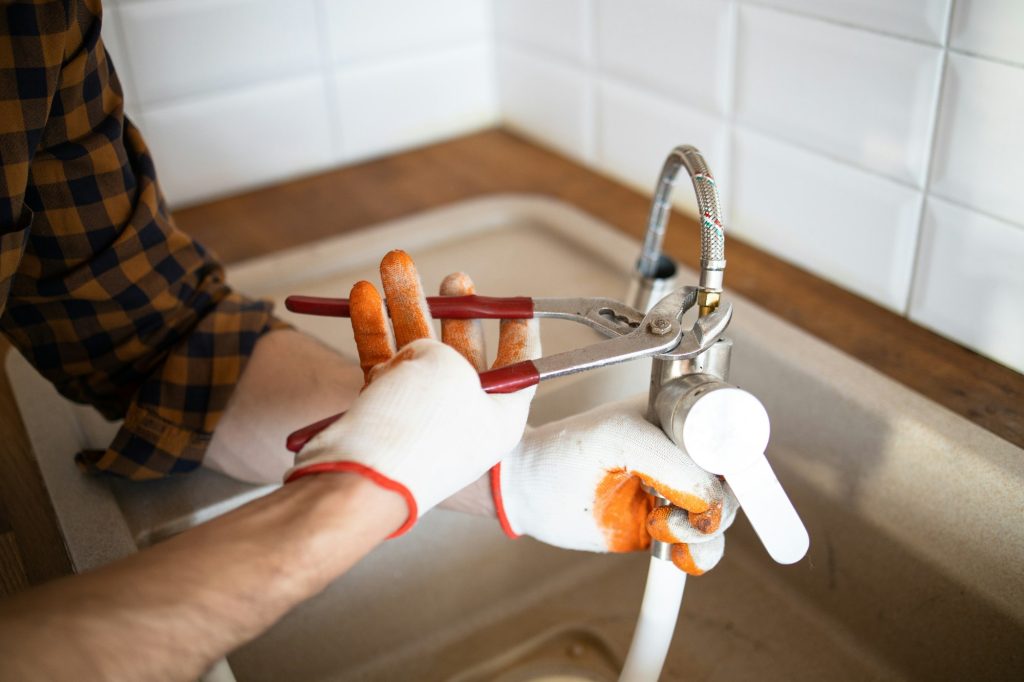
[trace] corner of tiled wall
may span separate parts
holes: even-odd
[[[157,157],[163,184],[173,205],[182,205],[502,123],[589,166],[649,193],[666,152],[680,141],[701,147],[721,182],[730,232],[1018,370],[1024,370],[1024,129],[1024,5],[1016,0],[854,0],[835,4],[804,0],[405,0],[106,0],[105,38],[125,86],[128,113],[138,120]],[[693,210],[692,197],[678,191],[680,207]]]
[[[648,193],[665,155],[675,143],[692,143],[702,149],[720,180],[731,233],[1018,370],[1024,368],[1024,178],[1024,3],[1008,0],[878,0],[822,3],[811,0],[494,0],[502,114],[507,125]],[[692,199],[685,196],[681,206],[692,210]]]

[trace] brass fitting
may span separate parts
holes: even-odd
[[[699,311],[699,316],[703,317],[711,313],[718,307],[721,296],[721,292],[717,291],[702,290],[697,292],[697,303]]]

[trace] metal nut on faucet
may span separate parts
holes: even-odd
[[[721,299],[721,292],[702,290],[698,292],[698,303],[699,315],[703,316],[708,314],[714,310],[718,305]]]
[[[672,327],[670,320],[663,318],[657,318],[650,323],[650,328],[651,332],[657,335],[663,335],[668,333],[671,331]]]

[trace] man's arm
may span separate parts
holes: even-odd
[[[286,437],[293,431],[325,417],[348,409],[363,383],[362,373],[358,365],[308,335],[289,329],[269,331],[261,336],[217,426],[203,461],[205,466],[237,479],[257,484],[282,483],[285,472],[293,465],[293,457],[285,447]],[[340,323],[338,333],[344,333]]]
[[[294,460],[284,447],[287,434],[326,416],[347,410],[359,392],[363,379],[359,366],[311,337],[294,330],[276,330],[261,337],[220,422],[204,458],[205,466],[240,480],[263,484],[280,482]],[[495,513],[489,476],[483,477],[442,503],[441,507],[466,513],[494,517]]]
[[[332,579],[348,569],[404,522],[409,511],[403,498],[357,475],[334,474],[304,478],[226,515],[119,562],[87,574],[62,579],[0,603],[0,679],[194,679],[215,660],[264,631],[292,607],[320,591]],[[358,366],[312,338],[290,329],[262,335],[230,401],[204,463],[231,475],[255,482],[280,482],[293,459],[283,446],[286,433],[323,416],[348,408],[363,380]],[[494,515],[486,476],[451,501],[451,508]]]
[[[97,571],[57,581],[15,597],[0,606],[0,679],[195,680],[218,658],[261,633],[295,605],[317,593],[376,546],[406,519],[408,509],[402,498],[355,474],[331,474],[308,477],[186,533]]]

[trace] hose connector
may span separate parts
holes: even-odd
[[[660,287],[659,281],[666,271],[666,258],[662,252],[662,245],[667,224],[671,211],[671,193],[680,169],[685,167],[689,174],[696,194],[698,212],[701,223],[700,271],[698,301],[699,314],[703,316],[713,311],[718,305],[722,292],[725,264],[725,236],[719,195],[716,182],[701,153],[694,146],[682,145],[673,149],[664,163],[657,183],[642,249],[628,303],[639,309],[647,309],[655,301],[641,300],[645,294],[650,299],[650,292]]]

